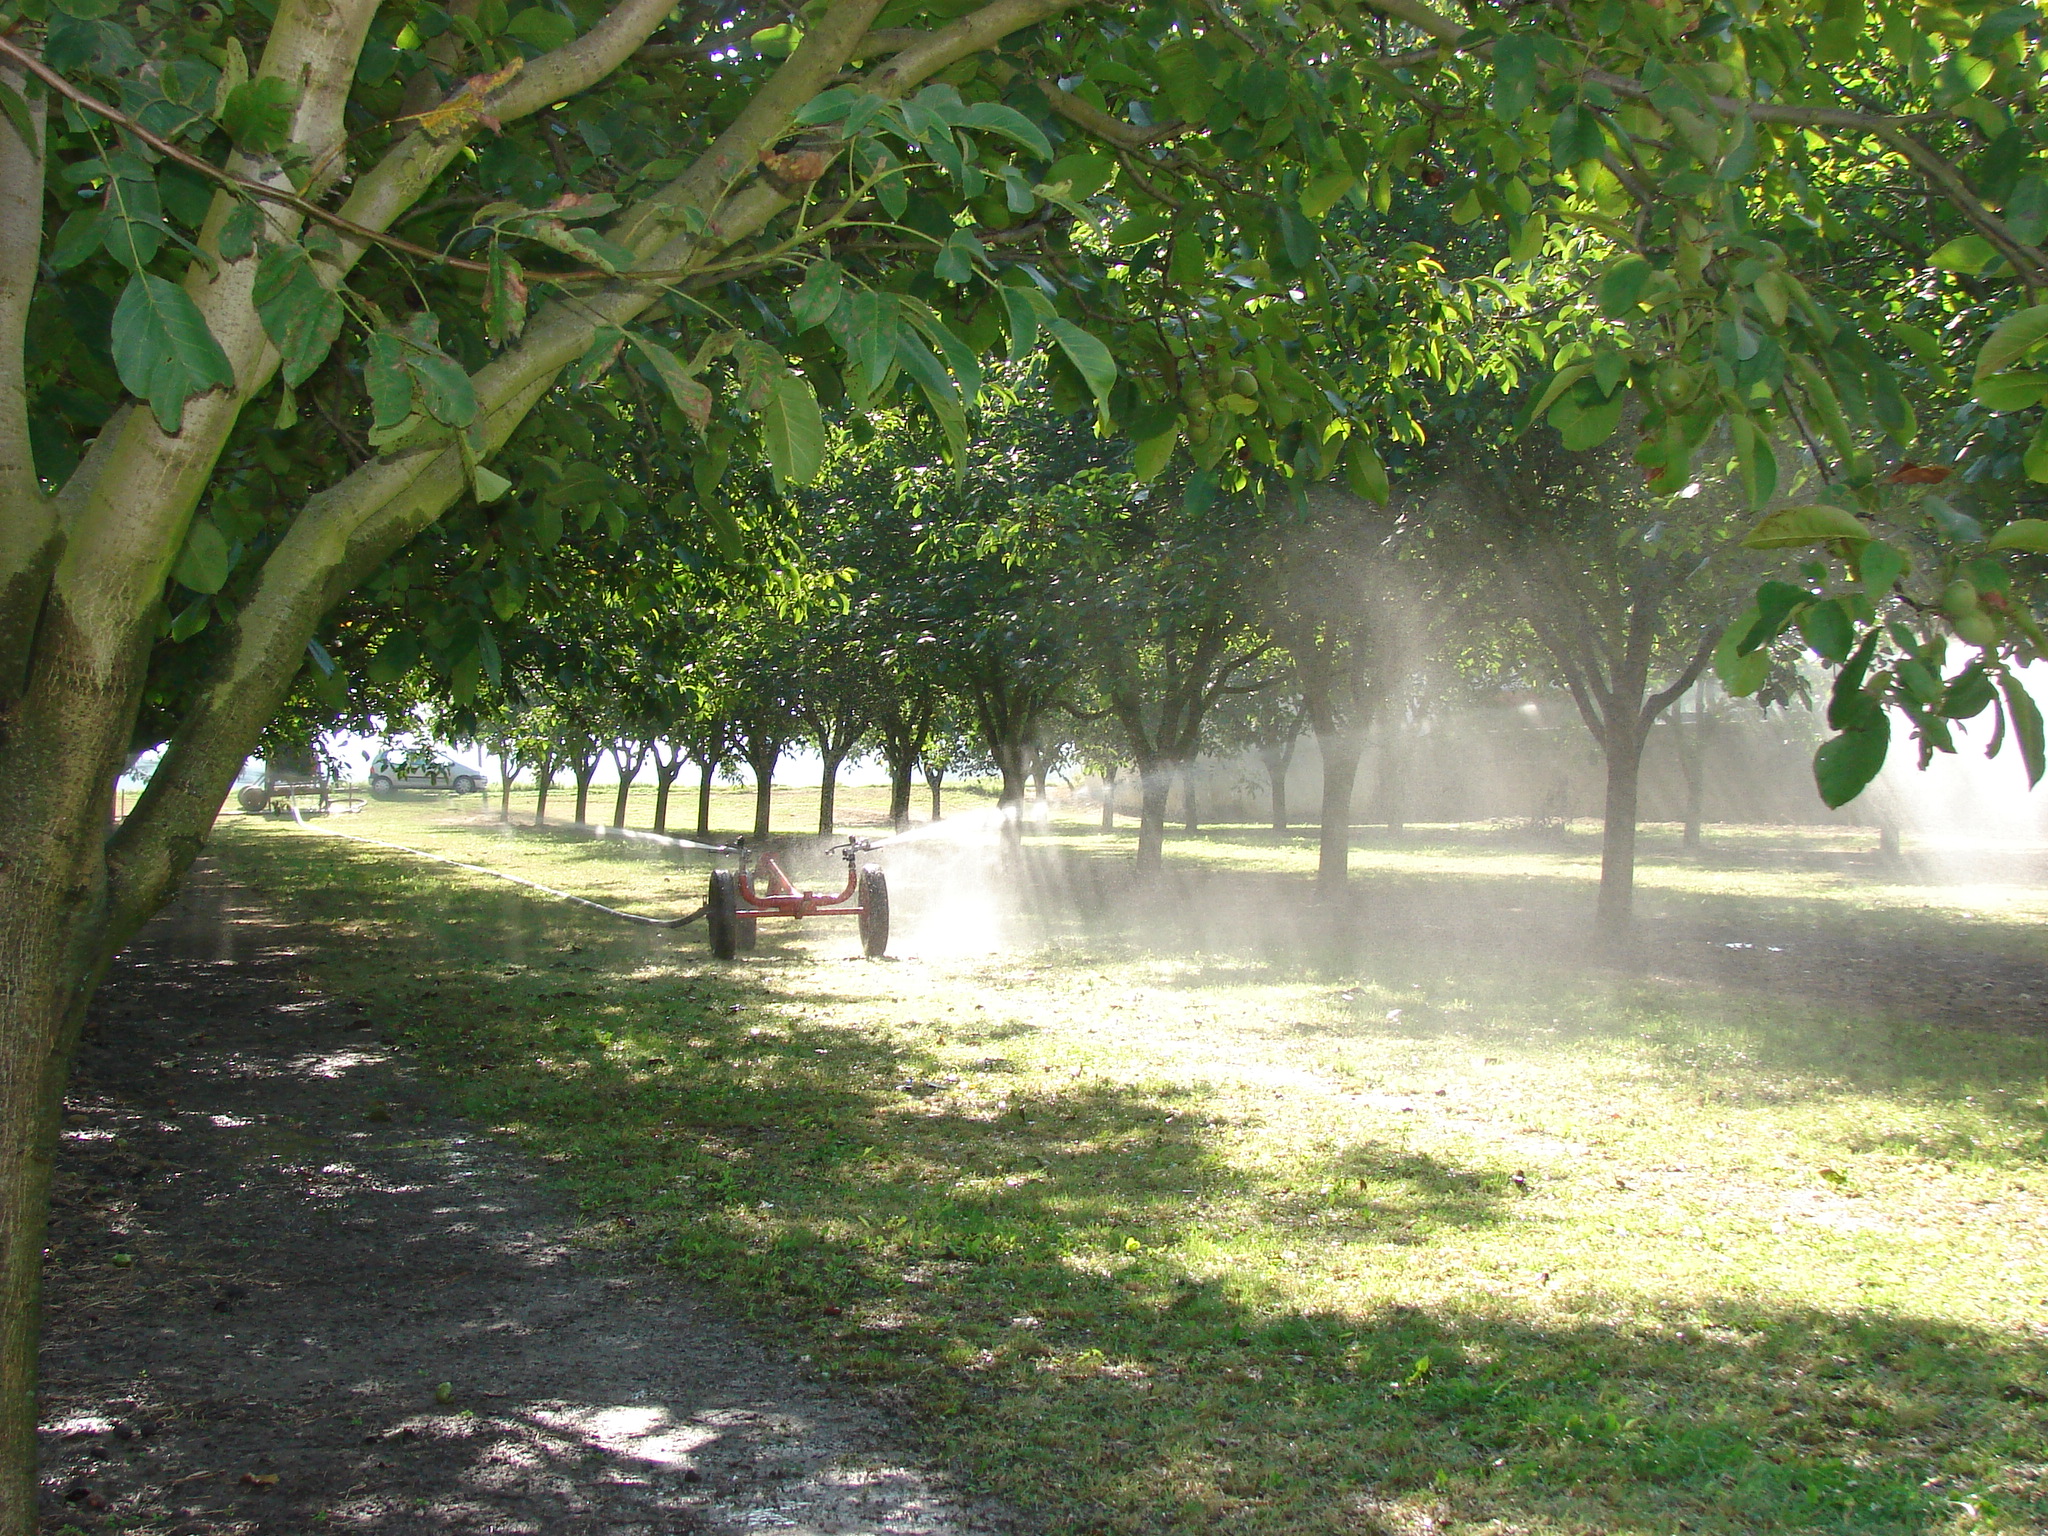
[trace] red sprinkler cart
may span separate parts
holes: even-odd
[[[740,838],[733,849],[742,857],[740,868],[712,871],[705,914],[711,950],[718,959],[731,959],[741,951],[754,949],[758,919],[766,917],[856,916],[864,954],[875,959],[886,954],[890,920],[886,876],[878,866],[858,864],[859,855],[872,849],[873,844],[855,838],[830,850],[844,857],[848,871],[844,888],[835,895],[798,889],[764,849],[750,872],[745,866],[746,841]]]

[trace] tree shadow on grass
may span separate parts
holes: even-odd
[[[547,959],[512,962],[482,900],[450,904],[444,922],[416,923],[418,892],[396,879],[371,904],[420,935],[354,971],[478,1114],[554,1164],[595,1220],[714,1285],[761,1329],[806,1349],[820,1368],[916,1415],[971,1480],[1064,1531],[1415,1531],[1427,1528],[1555,1531],[1908,1532],[2039,1529],[2048,1518],[2041,1402],[2048,1401],[2048,1354],[2041,1339],[1877,1311],[1839,1314],[1730,1297],[1676,1297],[1635,1307],[1487,1288],[1432,1306],[1318,1301],[1333,1253],[1428,1249],[1437,1231],[1505,1220],[1496,1176],[1364,1140],[1331,1151],[1290,1188],[1264,1187],[1234,1159],[1195,1091],[1098,1084],[1005,1093],[1000,1069],[954,1079],[931,1057],[819,1022],[839,999],[773,1000],[747,971],[672,968],[641,983],[626,978],[660,952],[640,937],[550,920],[529,937]],[[1302,1264],[1271,1244],[1276,1229],[1314,1252]]]

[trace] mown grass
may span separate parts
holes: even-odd
[[[600,1230],[653,1249],[829,1375],[913,1413],[960,1475],[1057,1532],[2023,1532],[2048,1528],[2048,1053],[2038,1041],[1584,969],[1484,942],[1371,941],[1298,905],[1295,854],[1232,832],[1174,850],[1209,859],[1198,899],[1270,918],[1255,943],[1192,944],[1071,827],[1026,850],[1005,880],[1058,902],[1011,911],[1007,947],[944,942],[989,867],[901,861],[905,959],[861,962],[848,924],[769,927],[753,960],[712,965],[696,934],[652,934],[460,872],[264,821],[230,821],[214,844],[226,867],[333,934],[313,963],[438,1070],[459,1107],[550,1161]],[[344,826],[655,912],[694,906],[704,868],[615,845],[507,835],[399,803]],[[1854,869],[1788,874],[1782,845],[1754,859],[1729,837],[1710,898],[1791,932],[1856,912]],[[1358,855],[1388,904],[1477,889],[1489,846],[1453,832]],[[1581,900],[1574,878],[1494,848],[1493,902]],[[1938,946],[1957,912],[1900,895],[1885,919]],[[2033,950],[2040,918],[1986,907],[1986,930]],[[1649,889],[1684,891],[1652,861]]]

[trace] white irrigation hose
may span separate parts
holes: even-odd
[[[706,909],[701,906],[694,912],[678,919],[659,919],[621,910],[508,873],[459,861],[425,850],[348,833],[305,822],[294,801],[290,808],[294,819],[300,827],[343,839],[410,854],[467,871],[490,876],[526,887],[554,897],[633,922],[653,927],[674,929],[683,927],[703,916]]]

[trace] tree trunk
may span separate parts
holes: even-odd
[[[890,767],[890,794],[888,814],[892,830],[898,833],[907,830],[910,824],[913,764],[907,759],[891,760]]]
[[[1641,758],[1647,734],[1610,726],[1607,742],[1601,876],[1597,913],[1597,929],[1603,937],[1612,940],[1626,937],[1631,924]]]
[[[696,835],[701,838],[710,836],[710,809],[715,768],[711,762],[700,764],[700,782],[698,787],[697,802]]]
[[[682,764],[679,760],[665,767],[658,763],[656,767],[656,799],[653,817],[652,830],[658,834],[665,834],[667,812],[672,786]]]
[[[1035,804],[1040,808],[1048,807],[1047,782],[1049,770],[1045,754],[1039,754],[1033,764],[1032,773],[1035,795]]]
[[[1260,756],[1269,778],[1271,810],[1271,830],[1278,835],[1289,831],[1289,816],[1287,798],[1287,777],[1292,753],[1269,748],[1261,750]]]
[[[1383,757],[1381,765],[1381,812],[1388,832],[1398,837],[1405,829],[1406,750],[1399,719],[1389,718],[1387,731],[1383,741]]]
[[[82,936],[104,932],[105,885],[96,792],[88,842],[74,843],[81,857],[74,863],[15,856],[0,883],[8,898],[0,922],[0,1152],[0,1395],[0,1478],[0,1530],[23,1536],[36,1531],[36,1397],[43,1261],[50,1179],[65,1084],[86,1001],[101,971],[79,947]],[[16,836],[10,825],[6,845],[17,851],[40,840]]]
[[[575,773],[576,795],[575,822],[579,825],[587,824],[587,805],[590,786],[595,770],[594,765],[587,769],[580,769]]]
[[[1175,774],[1174,764],[1161,762],[1139,764],[1141,786],[1141,817],[1138,837],[1136,869],[1142,874],[1158,873],[1163,867],[1163,845],[1169,798]]]
[[[943,768],[935,770],[927,766],[924,771],[930,798],[930,821],[936,823],[942,819],[942,788],[945,772]]]
[[[1104,772],[1104,791],[1100,831],[1109,832],[1114,831],[1116,811],[1115,799],[1116,785],[1119,774],[1118,767],[1112,766]]]
[[[1317,879],[1319,888],[1328,895],[1342,890],[1347,881],[1353,793],[1363,742],[1353,733],[1326,735],[1317,733],[1322,762],[1321,799]]]
[[[822,755],[823,768],[821,776],[818,830],[820,836],[831,836],[836,828],[836,784],[837,774],[843,761],[843,756]]]
[[[749,765],[755,776],[755,815],[752,835],[758,840],[770,836],[772,815],[773,771],[779,757],[779,752],[760,760],[749,758]]]
[[[999,804],[1015,818],[1020,817],[1027,800],[1028,780],[1025,763],[1025,747],[1020,741],[996,743],[995,757],[1001,777]]]
[[[632,786],[632,779],[622,774],[616,797],[612,825],[615,828],[624,829]]]
[[[1703,829],[1705,719],[1696,711],[1691,732],[1686,731],[1682,716],[1673,716],[1673,723],[1677,736],[1677,755],[1686,785],[1683,847],[1696,850],[1701,846]]]
[[[509,796],[512,778],[511,755],[507,752],[502,750],[496,754],[500,769],[500,821],[509,821]]]
[[[1197,785],[1195,764],[1191,761],[1181,766],[1180,774],[1184,803],[1184,831],[1190,835],[1197,834],[1200,829]]]
[[[535,826],[545,823],[548,797],[554,780],[554,770],[551,765],[536,769],[537,799],[535,813]]]

